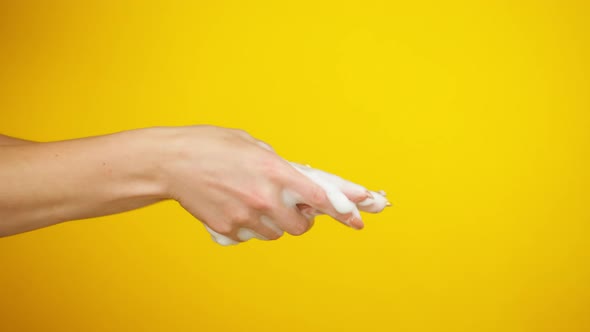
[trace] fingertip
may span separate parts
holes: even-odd
[[[382,195],[378,192],[372,192],[372,198],[368,198],[356,204],[359,209],[365,212],[374,213],[378,213],[382,211],[387,207],[391,206],[391,204],[387,198]]]
[[[357,218],[353,218],[350,223],[351,227],[357,230],[359,230],[363,229],[365,225],[361,220]]]

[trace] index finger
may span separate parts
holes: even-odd
[[[334,185],[325,180],[303,172],[293,165],[292,172],[285,173],[284,182],[287,190],[283,198],[286,204],[293,205],[300,203],[304,203],[312,207],[317,210],[329,215],[344,224],[360,230],[364,225],[361,219],[357,206],[352,202]]]

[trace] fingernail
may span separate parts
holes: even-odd
[[[370,191],[366,190],[366,196],[369,198],[374,199],[374,197]]]

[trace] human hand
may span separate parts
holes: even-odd
[[[169,159],[165,164],[167,189],[170,197],[176,200],[190,213],[205,224],[215,241],[223,245],[233,244],[255,238],[270,240],[278,239],[285,231],[293,235],[303,234],[312,226],[314,217],[319,214],[327,214],[347,225],[360,230],[363,226],[357,206],[362,210],[376,212],[382,210],[387,201],[378,193],[372,193],[360,186],[343,180],[333,175],[285,161],[264,143],[257,140],[243,131],[210,126],[194,126],[179,128],[170,128],[171,145]]]

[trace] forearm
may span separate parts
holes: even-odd
[[[163,145],[161,131],[157,129],[144,129],[103,136],[58,142],[21,145],[0,145],[0,236],[18,233],[70,220],[88,218],[121,212],[145,206],[166,198],[161,169]]]
[[[25,144],[34,143],[33,141],[25,140],[8,136],[2,135],[0,133],[0,146],[13,145],[20,145]]]

